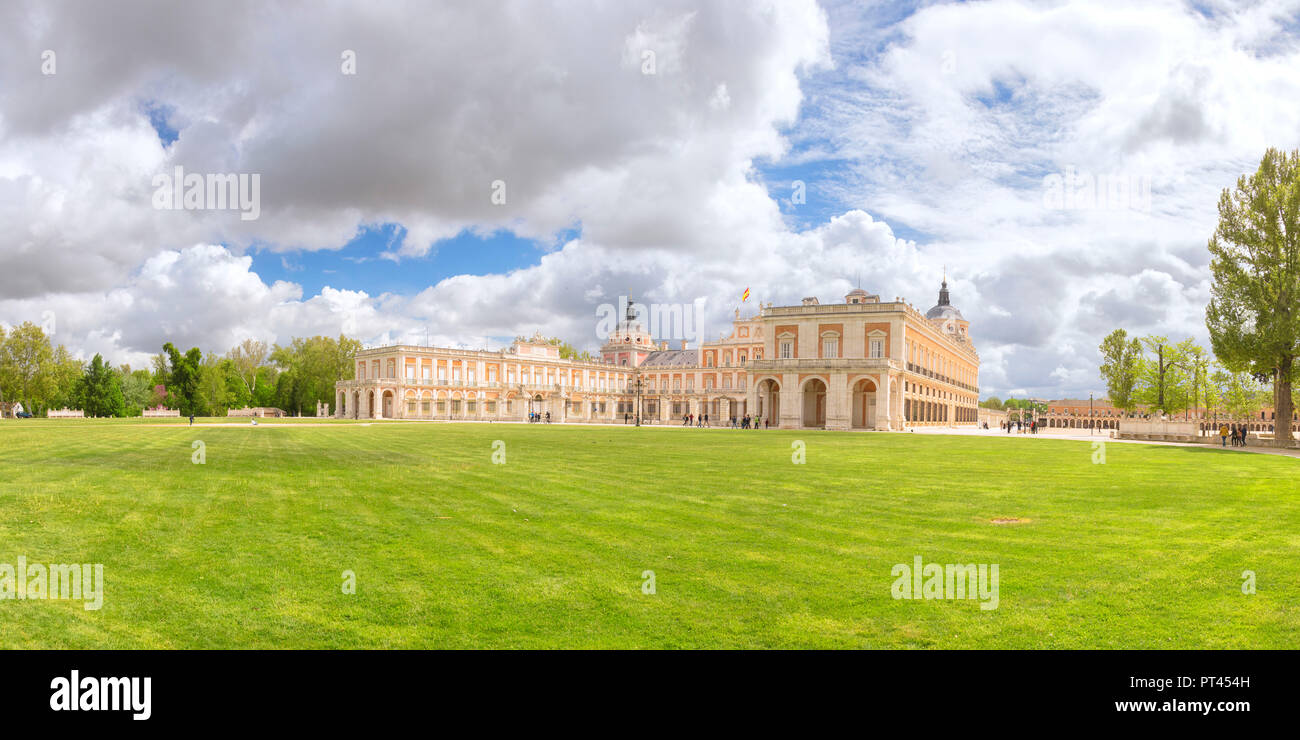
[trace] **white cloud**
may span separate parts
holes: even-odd
[[[1106,2],[932,4],[908,14],[885,4],[735,1],[699,4],[680,1],[645,7],[619,3],[432,6],[413,2],[320,7],[310,3],[196,5],[12,3],[0,8],[0,319],[12,323],[56,311],[60,339],[84,354],[100,351],[137,364],[167,339],[220,352],[242,339],[343,332],[371,341],[422,340],[476,346],[535,329],[594,345],[595,306],[628,291],[656,303],[707,299],[710,325],[721,330],[745,286],[761,301],[838,298],[854,284],[928,308],[943,264],[984,361],[985,390],[1075,396],[1097,387],[1095,347],[1111,326],[1205,339],[1206,249],[1218,191],[1252,168],[1266,146],[1300,147],[1297,2],[1278,0],[1199,11],[1187,4]],[[409,295],[324,289],[309,297],[296,282],[268,282],[252,272],[248,249],[294,250],[339,248],[363,226],[392,222],[405,230],[384,255],[400,262],[467,228],[484,234],[502,227],[547,243],[579,224],[582,238],[552,247],[536,266],[501,275],[456,276]],[[192,172],[258,172],[262,177],[261,219],[245,223],[234,213],[152,210],[150,177],[179,164]],[[1069,168],[1152,178],[1151,211],[1046,209],[1042,178]],[[842,207],[806,228],[806,210],[783,213],[759,173],[767,164],[809,166],[808,189]],[[148,106],[163,106],[180,139],[164,147],[147,121]],[[58,74],[39,74],[43,49],[58,52]],[[342,50],[356,51],[357,75],[340,73]],[[494,180],[507,183],[507,204],[490,202]]]

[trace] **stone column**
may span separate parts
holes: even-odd
[[[893,428],[892,417],[892,411],[895,405],[896,397],[901,399],[902,393],[891,394],[889,385],[890,379],[889,373],[887,371],[878,376],[876,398],[876,430],[889,430]]]
[[[830,373],[828,380],[826,403],[826,429],[831,430],[848,430],[851,425],[851,395],[849,391],[846,373]]]
[[[774,420],[780,429],[796,429],[801,427],[802,422],[803,399],[797,373],[786,373],[781,376],[779,396],[779,419]]]

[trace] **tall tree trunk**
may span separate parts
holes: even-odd
[[[1274,389],[1275,400],[1274,409],[1274,445],[1281,447],[1289,447],[1292,443],[1292,417],[1293,409],[1290,378],[1293,362],[1293,358],[1284,359],[1275,376]]]

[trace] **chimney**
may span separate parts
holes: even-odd
[[[683,339],[681,342],[681,350],[686,350],[687,348],[687,340]]]

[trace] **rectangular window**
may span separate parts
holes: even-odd
[[[870,352],[869,357],[873,359],[878,359],[883,358],[883,340],[877,339],[872,339],[870,342]]]
[[[822,353],[824,358],[836,358],[839,356],[838,349],[838,339],[824,339],[823,342]]]
[[[792,342],[784,341],[780,343],[779,355],[780,359],[792,359],[793,347]]]

